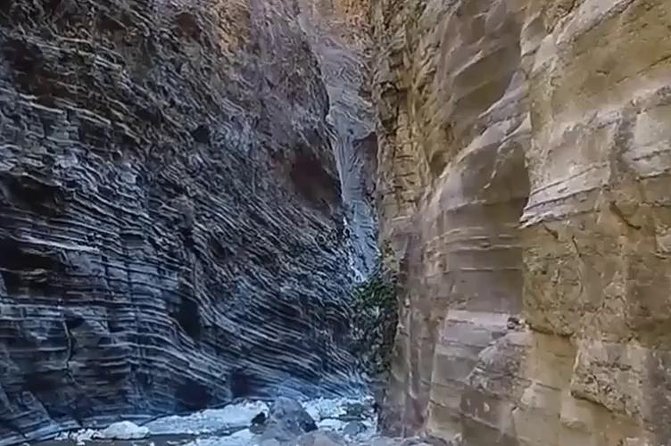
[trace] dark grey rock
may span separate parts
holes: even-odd
[[[280,397],[275,400],[270,409],[270,413],[268,422],[281,424],[289,430],[298,434],[306,432],[310,432],[316,430],[317,426],[314,420],[298,401],[284,397]]]
[[[341,436],[334,432],[317,430],[317,431],[310,432],[302,435],[297,439],[296,444],[298,446],[338,446],[347,444],[346,440]]]
[[[317,430],[317,426],[315,422],[299,402],[293,399],[285,397],[279,397],[273,403],[270,409],[269,415],[262,426],[256,427],[255,432],[260,434],[260,441],[264,441],[270,439],[274,439],[278,441],[282,444],[295,444],[298,437],[302,434]]]
[[[372,407],[369,405],[361,403],[349,403],[344,408],[344,414],[340,415],[338,418],[343,421],[354,421],[361,420],[372,417]]]
[[[366,425],[360,421],[351,421],[345,425],[342,431],[343,435],[353,437],[366,431],[367,429]]]
[[[267,416],[264,412],[260,412],[259,414],[254,417],[251,421],[251,425],[249,429],[252,433],[257,434],[262,434],[266,427],[267,420]]]
[[[252,426],[253,425],[262,425],[266,423],[267,417],[265,413],[261,412],[255,416],[251,421]]]
[[[345,393],[357,387],[357,361],[349,352],[349,295],[353,252],[342,223],[346,213],[333,151],[331,126],[326,122],[329,100],[317,59],[298,22],[293,2],[281,0],[253,1],[250,10],[227,9],[215,0],[186,2],[84,1],[47,2],[12,0],[3,5],[0,17],[0,388],[0,444],[47,438],[64,429],[101,425],[124,418],[139,422],[157,414],[192,411],[242,398]]]

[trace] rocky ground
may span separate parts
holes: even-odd
[[[254,446],[326,446],[349,445],[402,446],[435,444],[448,445],[442,441],[425,438],[396,439],[378,436],[376,418],[372,398],[354,399],[320,399],[307,401],[303,404],[289,398],[279,398],[269,405],[263,402],[246,402],[227,406],[220,409],[210,409],[184,416],[170,416],[156,419],[140,426],[129,421],[122,421],[99,430],[87,429],[65,433],[53,440],[35,444],[41,446]]]

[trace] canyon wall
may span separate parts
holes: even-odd
[[[59,431],[121,419],[141,419],[154,414],[191,411],[241,398],[345,393],[360,388],[356,359],[349,352],[349,294],[355,275],[353,266],[365,272],[375,255],[373,214],[361,185],[370,181],[369,163],[338,172],[340,151],[357,160],[356,151],[375,150],[371,108],[355,88],[333,102],[328,91],[339,87],[323,61],[330,56],[316,34],[304,29],[305,12],[296,2],[280,0],[164,0],[54,1],[6,0],[0,6],[0,444],[48,437]],[[347,74],[356,80],[361,76],[357,53],[353,49]],[[360,212],[349,211],[343,197],[352,197]],[[333,148],[343,137],[348,141],[339,152]]]
[[[444,438],[460,438],[463,445],[569,446],[664,445],[671,441],[671,242],[671,3],[664,0],[375,0],[370,14],[375,41],[374,96],[378,109],[380,232],[386,262],[400,273],[400,321],[382,423],[387,432],[410,434],[421,431]]]
[[[371,46],[369,24],[367,18],[368,0],[300,0],[298,3],[301,9],[300,22],[317,58],[330,100],[330,107],[327,119],[332,130],[331,137],[340,178],[352,262],[351,266],[358,281],[367,278],[378,264],[379,258],[377,243],[377,225],[374,204],[377,143],[375,128],[374,108],[370,99],[370,86],[369,71]]]

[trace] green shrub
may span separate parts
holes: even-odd
[[[372,378],[376,379],[387,373],[398,319],[397,313],[396,282],[393,274],[378,267],[368,280],[357,287],[353,294],[353,307],[354,313],[353,320],[355,353],[361,360],[364,371]]]

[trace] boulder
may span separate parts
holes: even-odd
[[[150,432],[148,428],[144,426],[139,426],[132,422],[128,421],[123,421],[115,423],[93,436],[100,439],[121,440],[131,440],[140,439],[148,437]]]
[[[295,444],[296,438],[302,434],[317,430],[317,426],[314,420],[298,401],[285,397],[279,397],[273,404],[270,409],[268,417],[264,421],[253,426],[255,432],[259,433],[261,443],[274,439],[285,444]],[[257,416],[257,422],[262,420]]]
[[[252,433],[259,434],[263,433],[267,420],[267,415],[263,412],[258,413],[251,421],[251,425],[249,429]]]
[[[342,431],[343,435],[353,437],[362,433],[366,431],[367,427],[363,422],[359,421],[351,421],[345,425]]]
[[[314,419],[311,417],[299,402],[290,398],[280,397],[273,404],[270,410],[269,423],[278,423],[297,434],[317,430],[317,426]]]

